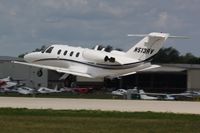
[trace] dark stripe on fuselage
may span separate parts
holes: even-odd
[[[109,64],[97,64],[89,62],[82,62],[68,59],[58,58],[60,59],[54,58],[47,58],[43,59],[40,59],[33,62],[34,63],[44,61],[59,61],[59,60],[71,62],[78,63],[94,67],[105,69],[127,69],[138,66],[139,65],[143,63],[145,61],[130,63],[121,65],[119,64],[120,65],[114,64],[115,65]]]

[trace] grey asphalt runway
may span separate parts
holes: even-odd
[[[174,101],[153,101],[131,100],[111,100],[89,99],[78,99],[50,98],[33,98],[13,97],[0,97],[0,107],[22,108],[35,109],[45,109],[66,110],[70,109],[74,110],[78,110],[82,109],[87,110],[93,110],[114,111],[118,111],[139,112],[144,112],[148,111],[157,112],[170,112],[177,113],[196,114],[200,114],[200,102],[196,102]]]

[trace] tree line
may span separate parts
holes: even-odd
[[[152,58],[152,62],[155,63],[173,63],[188,64],[200,64],[200,57],[197,57],[195,56],[191,53],[187,53],[183,55],[181,55],[179,51],[172,47],[167,47],[169,48],[163,48],[156,54],[154,58]]]

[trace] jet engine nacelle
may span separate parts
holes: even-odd
[[[83,57],[88,60],[90,60],[96,62],[109,62],[114,63],[115,62],[115,58],[114,57],[110,57],[108,54],[101,51],[96,51],[88,49],[87,49],[83,51]]]

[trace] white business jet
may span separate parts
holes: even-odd
[[[35,91],[33,88],[27,87],[20,87],[18,88],[17,88],[16,92],[18,92],[20,94],[27,95],[34,94],[34,90]]]
[[[143,90],[139,90],[139,94],[141,99],[144,100],[157,100],[158,98],[159,97],[150,96],[146,95],[146,94]]]
[[[26,55],[24,57],[25,62],[19,62],[13,61],[16,63],[42,68],[53,70],[63,73],[92,78],[115,77],[125,76],[136,73],[136,72],[154,68],[159,67],[158,65],[152,65],[147,61],[156,54],[162,47],[167,38],[184,38],[186,37],[175,36],[171,36],[167,33],[151,33],[147,35],[135,35],[131,34],[128,36],[140,36],[140,37],[144,36],[144,38],[126,52],[123,52],[114,50],[110,52],[107,52],[103,50],[98,50],[98,46],[93,49],[91,49],[78,47],[74,47],[66,45],[52,45],[45,50],[40,52],[33,52]]]
[[[57,90],[57,87],[56,87],[53,89],[48,88],[44,87],[40,87],[37,91],[38,93],[43,94],[57,93],[63,92],[61,91],[63,90]]]

